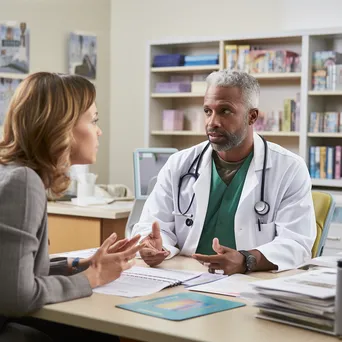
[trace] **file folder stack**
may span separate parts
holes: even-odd
[[[254,291],[243,293],[241,297],[252,299],[253,303],[260,310],[255,317],[263,319],[287,324],[332,335],[335,335],[335,306],[336,284],[336,269],[326,268],[321,269],[316,269],[291,276],[256,282],[251,284]]]

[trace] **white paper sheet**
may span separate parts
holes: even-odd
[[[268,280],[262,280],[254,284],[256,290],[262,292],[264,290],[271,290],[275,293],[280,291],[284,296],[286,293],[306,296],[321,299],[327,299],[335,296],[336,292],[336,275],[337,269],[329,268],[323,268],[316,270],[312,270],[288,277],[284,277]]]
[[[315,266],[333,268],[337,268],[337,262],[338,260],[342,260],[342,255],[336,254],[338,255],[330,256],[322,256],[311,259],[306,262],[298,267],[298,268],[302,268],[305,269],[311,266]]]
[[[258,279],[253,277],[241,274],[235,274],[225,278],[209,283],[188,288],[191,291],[195,291],[211,293],[220,294],[235,297],[239,297],[241,292],[246,291],[250,289],[249,285],[253,282],[258,281]]]

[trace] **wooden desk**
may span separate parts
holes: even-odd
[[[99,247],[106,238],[114,231],[118,234],[119,240],[125,237],[125,228],[131,209],[133,202],[125,202],[115,203],[104,206],[96,206],[82,207],[60,202],[49,202],[47,207],[48,215],[48,228],[50,245],[49,246],[49,254],[64,252],[95,247]]]
[[[160,319],[116,308],[115,305],[139,300],[143,298],[131,299],[95,293],[90,297],[58,304],[48,305],[35,313],[34,317],[117,335],[124,337],[121,341],[127,341],[126,338],[142,341],[159,342],[182,342],[186,341],[207,342],[247,341],[260,342],[306,341],[315,342],[336,341],[336,338],[302,329],[288,326],[284,324],[275,323],[255,318],[254,316],[258,309],[248,305],[244,307],[178,322]],[[177,257],[162,263],[163,267],[182,269],[201,270],[206,271],[207,269],[191,258]],[[172,288],[168,289],[142,299],[154,298],[186,291],[182,286]],[[289,275],[289,271],[277,274],[267,273],[255,273],[254,275],[263,279]],[[216,295],[219,297],[244,302],[239,298],[227,297]],[[139,265],[143,264],[138,260]]]

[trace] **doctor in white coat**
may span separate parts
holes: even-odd
[[[133,227],[132,236],[141,233],[145,247],[140,252],[140,256],[150,266],[158,265],[165,259],[180,254],[190,256],[208,265],[209,271],[230,274],[264,270],[281,270],[294,268],[311,255],[311,250],[316,237],[316,225],[311,190],[311,181],[306,164],[299,156],[274,143],[267,142],[252,130],[258,116],[259,88],[257,80],[245,72],[223,70],[210,74],[207,79],[207,89],[204,99],[204,113],[206,117],[206,132],[209,140],[187,149],[178,152],[171,156],[159,174],[157,182],[145,205],[139,222]]]

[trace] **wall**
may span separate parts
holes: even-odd
[[[67,40],[69,32],[75,30],[95,33],[98,37],[98,74],[96,82],[97,92],[97,102],[100,118],[100,125],[103,131],[103,136],[100,141],[101,147],[99,151],[97,163],[91,167],[91,170],[99,175],[98,182],[107,182],[109,178],[109,123],[110,65],[110,0],[0,0],[0,20],[26,21],[31,31],[30,41],[31,55],[30,72],[42,71],[67,72]]]
[[[204,37],[209,36],[216,37],[239,33],[266,32],[277,25],[277,17],[270,14],[271,10],[276,11],[277,5],[274,0],[243,1],[211,0],[179,0],[167,1],[153,0],[137,1],[133,0],[117,1],[113,0],[111,12],[112,28],[111,32],[112,52],[111,89],[113,95],[111,99],[111,141],[110,180],[133,186],[132,153],[135,148],[144,146],[144,115],[146,95],[145,93],[147,41],[181,37]],[[265,5],[265,11],[260,10],[261,3]],[[257,18],[254,13],[260,13]]]
[[[146,50],[148,41],[197,37],[219,37],[244,34],[260,34],[265,35],[285,30],[295,30],[337,26],[342,26],[338,13],[342,12],[342,1],[338,0],[279,0],[242,0],[238,1],[220,0],[175,0],[171,1],[163,0],[130,0],[120,1],[112,0],[111,17],[111,49],[112,55],[111,88],[112,95],[111,100],[110,177],[111,181],[121,182],[133,187],[132,152],[136,147],[144,147],[144,115],[146,96]]]

